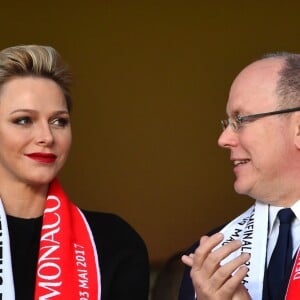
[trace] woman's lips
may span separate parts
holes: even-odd
[[[44,163],[52,163],[56,160],[57,156],[51,153],[29,153],[31,154],[26,154],[26,156],[36,161]]]

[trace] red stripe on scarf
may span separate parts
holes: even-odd
[[[37,268],[35,295],[35,300],[56,299],[61,299],[100,300],[100,277],[97,254],[91,232],[86,220],[80,210],[70,201],[64,193],[57,179],[55,179],[50,185],[45,208],[41,233],[39,256]]]

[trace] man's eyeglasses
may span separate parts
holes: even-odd
[[[294,112],[296,111],[300,111],[300,107],[294,107],[296,108],[292,108],[274,111],[263,113],[249,115],[243,116],[238,115],[233,118],[234,119],[230,118],[221,121],[222,127],[224,131],[229,125],[234,131],[238,131],[244,123],[254,121],[260,118],[262,118],[268,116],[281,114]]]

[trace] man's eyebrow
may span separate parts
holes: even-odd
[[[233,117],[240,115],[240,113],[241,115],[240,110],[234,110],[230,112],[227,112],[227,116],[230,117],[231,116],[235,116]]]

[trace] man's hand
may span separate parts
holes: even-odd
[[[223,259],[233,252],[240,248],[242,244],[241,241],[237,240],[230,242],[214,251],[212,251],[224,238],[223,234],[217,233],[209,237],[204,235],[200,240],[200,246],[196,249],[195,253],[188,256],[184,255],[182,258],[183,263],[191,267],[191,276],[196,294],[198,300],[247,300],[251,299],[249,294],[241,282],[249,270],[244,264],[249,260],[250,256],[248,253],[243,253],[231,261],[221,266],[220,264]],[[235,271],[234,275],[231,274]]]

